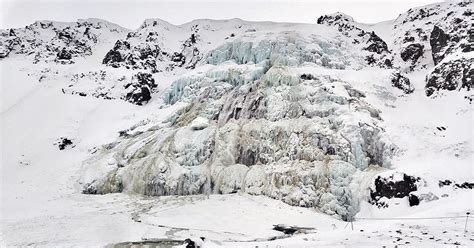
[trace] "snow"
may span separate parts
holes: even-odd
[[[102,65],[102,60],[117,39],[125,39],[128,30],[102,20],[88,19],[79,21],[92,23],[96,35],[102,34],[96,43],[91,43],[91,55],[78,55],[72,64],[55,64],[46,53],[44,59],[33,65],[34,57],[14,52],[0,61],[1,97],[0,246],[77,247],[105,246],[123,242],[159,239],[192,239],[203,243],[203,247],[333,247],[421,246],[456,245],[474,247],[472,217],[464,233],[465,213],[474,211],[472,190],[451,186],[439,187],[439,180],[450,180],[455,183],[473,182],[474,140],[473,106],[463,97],[468,93],[460,91],[445,92],[437,98],[427,98],[424,91],[425,77],[433,67],[429,59],[422,62],[428,67],[405,72],[416,90],[410,95],[391,86],[390,77],[396,70],[368,67],[358,46],[334,28],[322,25],[261,22],[201,20],[177,26],[158,19],[147,19],[131,40],[140,45],[142,36],[152,31],[160,32],[159,43],[165,51],[178,51],[197,24],[200,30],[200,42],[196,45],[204,56],[195,69],[177,68],[152,74],[158,87],[147,104],[138,106],[121,99],[124,87],[138,71]],[[394,181],[403,180],[403,173],[423,178],[414,194],[420,197],[421,205],[410,207],[406,198],[383,199],[389,204],[388,209],[369,204],[370,189],[376,175],[393,176]],[[396,20],[372,25],[354,23],[359,28],[373,30],[395,51],[403,31],[410,29],[401,24],[403,16]],[[25,34],[46,42],[54,36],[43,21],[35,23]],[[276,223],[310,228],[303,232],[289,236],[272,229]],[[56,143],[61,136],[72,140],[74,146],[59,151]],[[93,92],[106,92],[112,99],[96,98]],[[85,190],[96,190],[104,195],[81,194]],[[425,217],[461,217],[450,219],[415,219]],[[54,27],[64,28],[72,24],[53,22]],[[462,55],[452,54],[444,59],[449,61]],[[387,220],[364,218],[401,218]],[[84,97],[73,92],[88,93]]]
[[[192,121],[191,124],[191,128],[194,130],[200,130],[204,129],[209,126],[209,120],[203,117],[198,117]]]

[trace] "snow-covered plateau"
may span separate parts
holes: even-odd
[[[472,1],[456,0],[410,9],[396,19],[375,24],[363,24],[342,13],[321,16],[310,24],[243,21],[239,19],[221,20],[197,20],[177,26],[158,19],[146,19],[138,29],[130,30],[100,19],[86,19],[73,22],[38,21],[25,27],[0,30],[1,129],[0,138],[0,247],[13,247],[252,247],[474,247],[474,218],[465,217],[474,211],[474,18]]]

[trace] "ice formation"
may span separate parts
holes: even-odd
[[[381,120],[378,110],[365,101],[363,95],[357,94],[350,84],[330,77],[307,74],[299,75],[287,65],[282,65],[276,54],[273,60],[237,61],[244,64],[235,64],[223,70],[213,66],[201,75],[177,79],[163,97],[166,103],[172,104],[182,100],[190,104],[169,119],[165,127],[147,131],[132,138],[121,140],[116,147],[104,151],[89,163],[95,165],[105,164],[111,156],[117,161],[116,165],[108,166],[103,176],[87,183],[83,192],[93,193],[133,192],[148,195],[179,195],[213,193],[230,193],[240,190],[253,194],[263,194],[297,206],[316,207],[329,214],[336,214],[347,220],[356,212],[359,200],[353,197],[350,186],[352,175],[357,171],[363,171],[370,165],[388,167],[392,156],[396,153],[397,149],[389,140],[380,126]],[[234,53],[235,58],[259,57],[252,52],[261,53],[258,49],[251,52]]]

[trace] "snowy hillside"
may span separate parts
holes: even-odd
[[[253,22],[238,19],[222,20],[197,20],[177,26],[158,19],[146,19],[138,29],[129,30],[103,20],[87,19],[71,23],[39,21],[23,28],[0,30],[1,108],[0,244],[7,246],[82,247],[98,246],[121,247],[128,242],[183,246],[192,243],[205,247],[306,246],[350,246],[363,247],[401,245],[415,246],[454,245],[469,247],[474,245],[472,217],[464,233],[465,213],[474,211],[474,136],[473,109],[474,65],[473,3],[469,1],[448,1],[409,10],[394,20],[373,24],[359,23],[343,12],[316,17],[313,24]]]

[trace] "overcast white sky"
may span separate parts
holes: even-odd
[[[80,18],[87,18],[91,17],[104,19],[134,30],[147,18],[159,18],[174,24],[181,24],[196,19],[208,18],[213,19],[228,19],[237,17],[246,20],[261,20],[287,22],[315,23],[317,18],[321,15],[340,11],[352,16],[357,21],[367,23],[374,23],[386,20],[394,19],[401,13],[411,8],[443,0],[355,0],[312,0],[298,0],[294,1],[288,0],[228,0],[212,1],[192,0],[184,1],[158,0],[154,1],[112,0],[101,0],[97,1],[87,0],[0,0],[0,28],[22,27],[37,20],[74,21]]]

